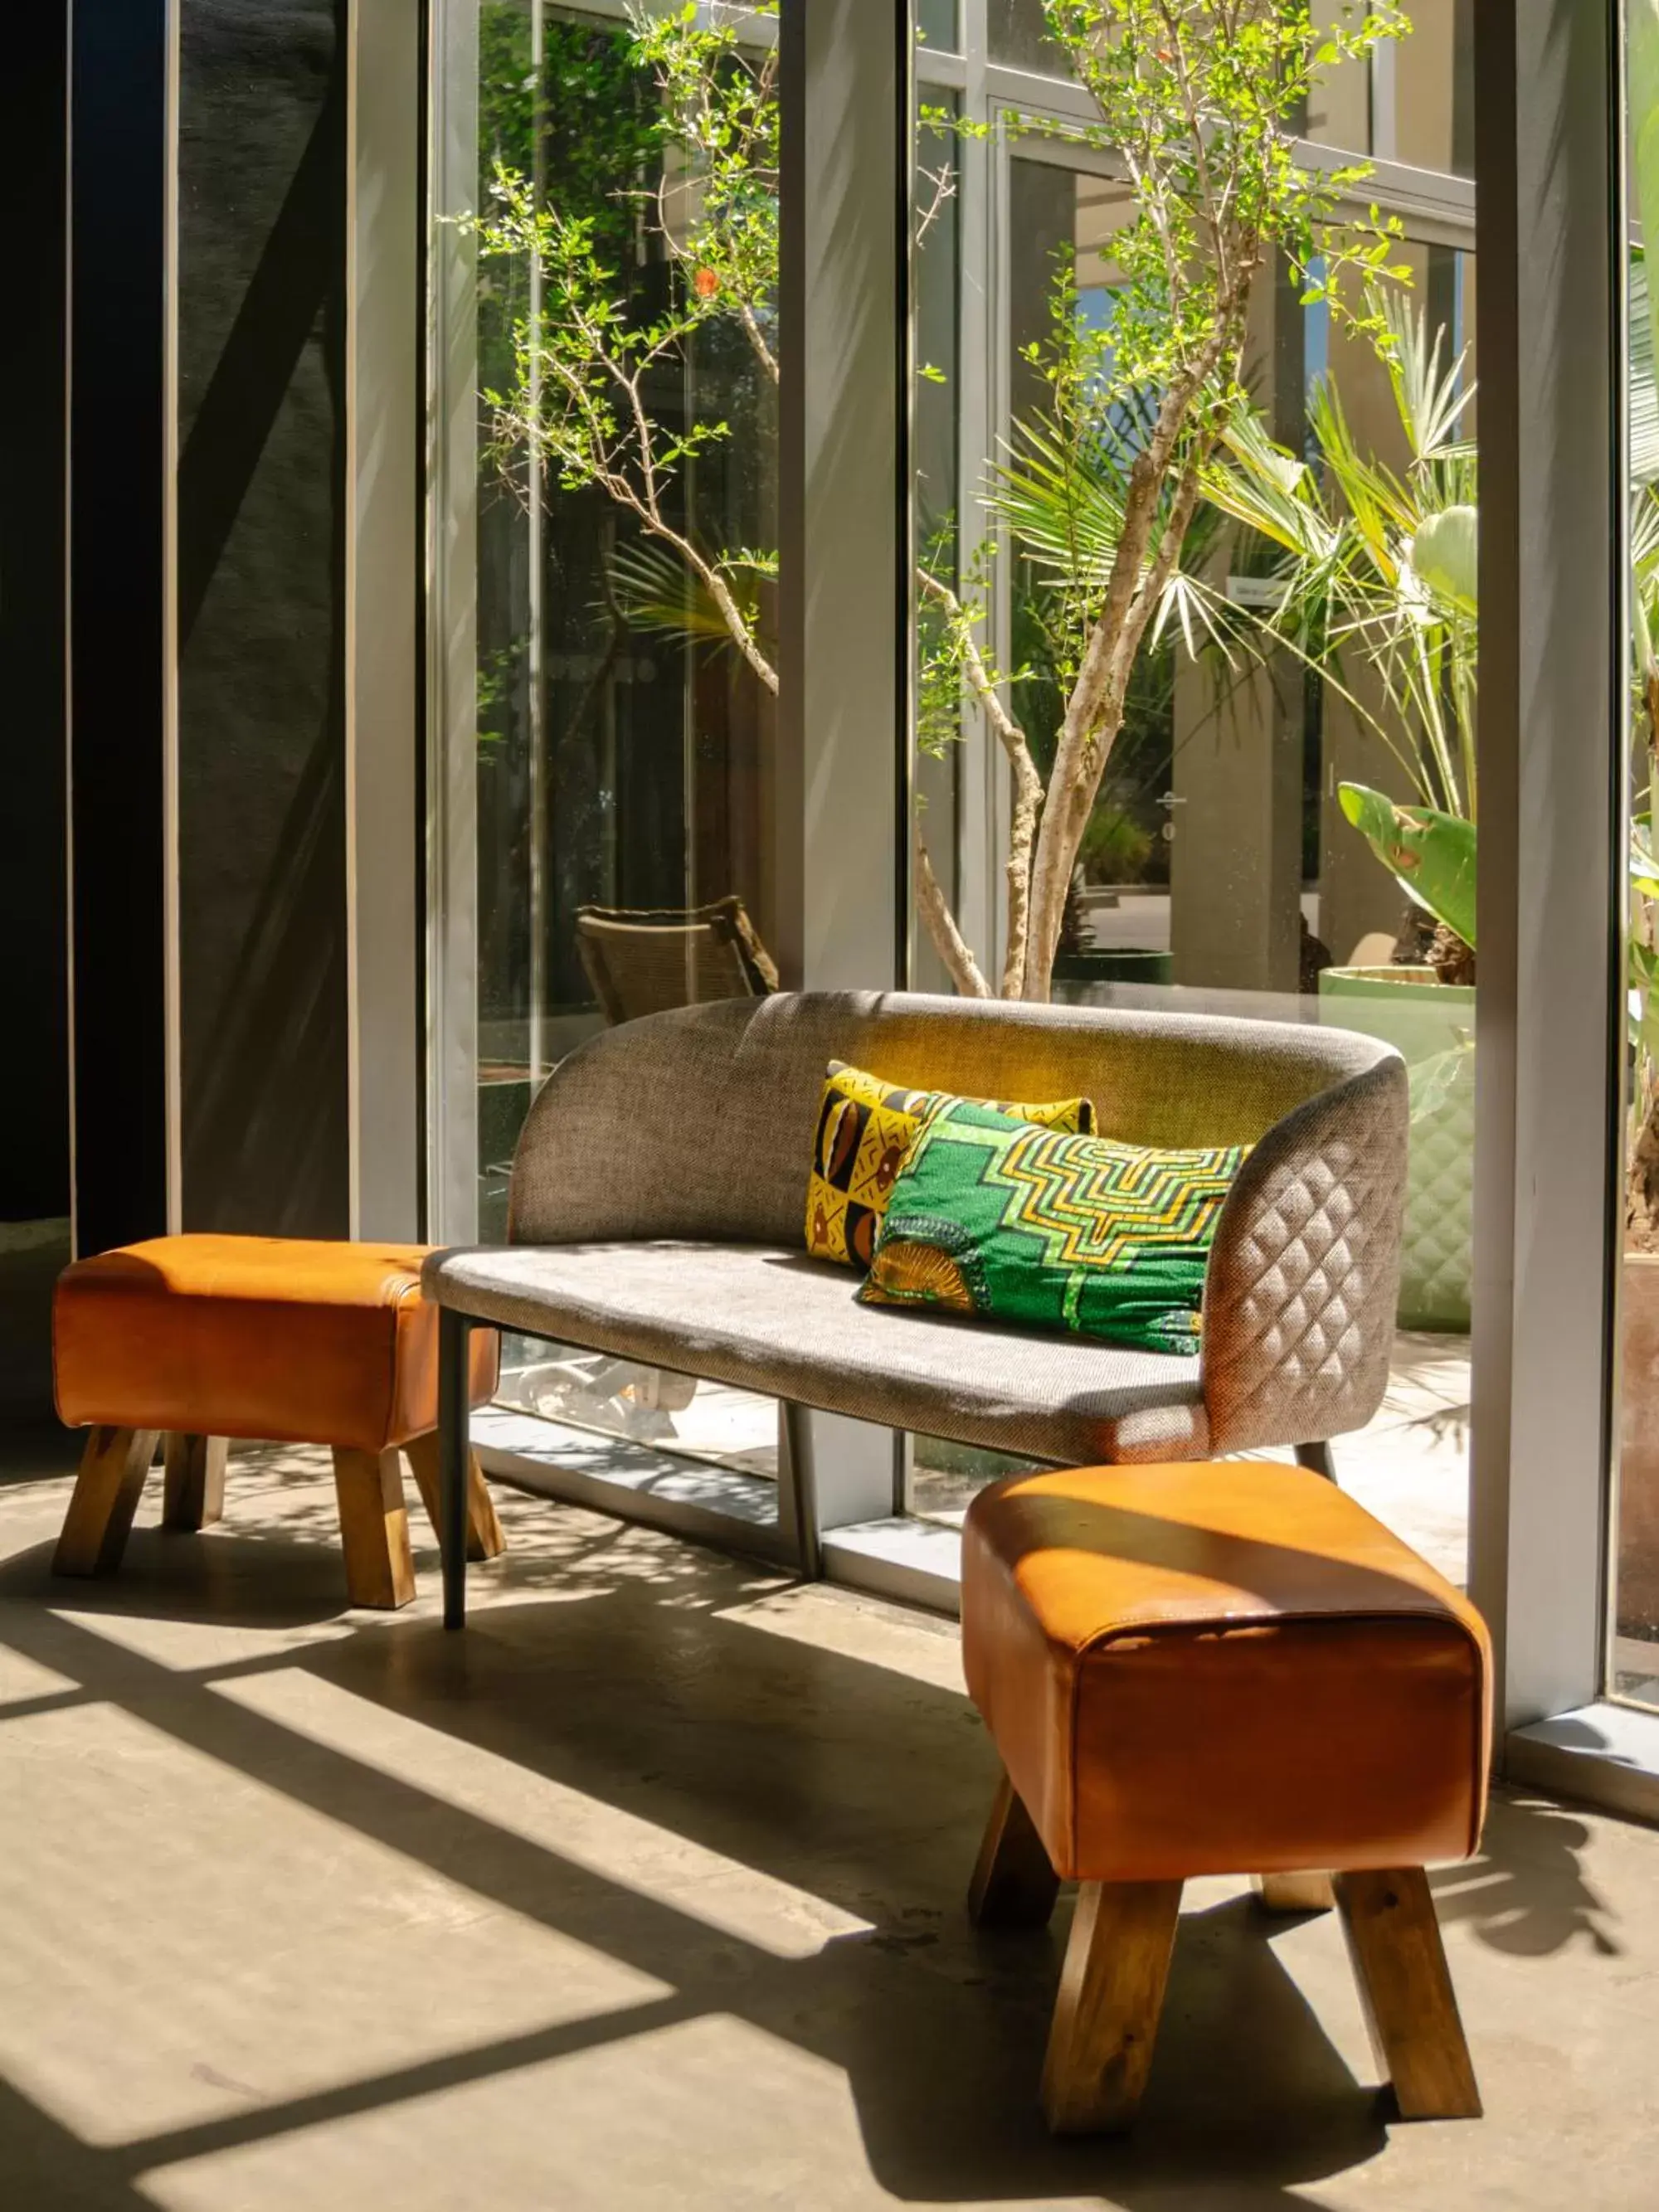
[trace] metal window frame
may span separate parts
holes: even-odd
[[[426,598],[424,836],[426,908],[425,970],[426,1234],[437,1243],[471,1243],[477,1231],[477,799],[475,784],[477,696],[476,252],[453,218],[476,211],[479,0],[430,0],[428,60],[428,191],[424,449]]]
[[[1605,1687],[1619,1219],[1624,796],[1626,757],[1622,100],[1623,11],[1617,0],[1525,0],[1512,9],[1482,1],[1477,10],[1476,144],[1480,198],[1482,857],[1480,884],[1480,1051],[1477,1078],[1471,1589],[1494,1632],[1506,1763],[1512,1774],[1561,1786],[1560,1716],[1574,1717],[1577,1792],[1603,1796],[1639,1777],[1625,1731],[1598,1732],[1589,1719]]]
[[[781,918],[773,948],[787,981],[819,988],[898,987],[908,974],[910,679],[908,222],[911,88],[908,6],[884,12],[857,0],[782,0],[785,188],[781,281],[784,343],[800,369],[786,379],[780,412],[781,675],[775,825]],[[430,0],[427,402],[427,1090],[429,1234],[447,1243],[476,1237],[476,799],[472,784],[476,717],[476,292],[473,249],[452,219],[471,211],[476,193],[478,0]],[[893,1511],[902,1493],[904,1437],[791,1406],[782,1410],[778,1522],[771,1532],[756,1523],[750,1479],[731,1476],[732,1513],[720,1513],[720,1473],[699,1465],[695,1504],[665,1486],[611,1483],[612,1510],[707,1541],[723,1522],[736,1548],[784,1553],[816,1572],[824,1532]],[[592,1505],[608,1488],[560,1458],[493,1445],[489,1463],[545,1492]],[[585,13],[623,16],[621,0],[581,0]],[[812,1512],[790,1512],[794,1486],[811,1494]],[[858,559],[838,557],[855,533]]]
[[[421,484],[417,461],[422,371],[417,341],[423,277],[421,198],[423,56],[422,14],[402,0],[358,0],[349,12],[346,288],[345,772],[350,1226],[354,1237],[405,1240],[419,1236],[422,1211],[420,1001],[420,775]]]

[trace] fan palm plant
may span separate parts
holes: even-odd
[[[1357,782],[1340,787],[1342,809],[1414,898],[1455,940],[1445,950],[1460,965],[1474,946],[1474,856],[1477,811],[1478,457],[1462,424],[1474,392],[1464,350],[1452,356],[1438,328],[1431,337],[1426,314],[1396,291],[1376,289],[1370,303],[1408,458],[1398,471],[1360,447],[1331,378],[1316,382],[1308,409],[1314,458],[1305,461],[1272,441],[1258,416],[1240,410],[1223,436],[1223,451],[1205,477],[1205,494],[1215,507],[1274,550],[1276,594],[1259,616],[1262,635],[1299,656],[1347,700],[1396,761],[1413,797],[1403,804]]]
[[[1425,315],[1387,297],[1378,309],[1394,339],[1389,369],[1410,458],[1401,475],[1359,453],[1329,382],[1316,388],[1310,412],[1317,464],[1305,463],[1269,441],[1257,417],[1240,414],[1205,485],[1213,504],[1276,549],[1279,603],[1261,617],[1262,633],[1301,655],[1352,702],[1401,763],[1416,797],[1404,803],[1354,782],[1340,788],[1344,811],[1415,902],[1473,953],[1476,940],[1476,704],[1478,481],[1474,447],[1460,432],[1474,387],[1464,376],[1464,356],[1443,360],[1440,334],[1429,340]],[[1656,319],[1645,260],[1638,251],[1631,266],[1629,305],[1631,641],[1634,794],[1628,860],[1627,1003],[1632,1072],[1628,1138],[1627,1224],[1639,1243],[1659,1240],[1659,863],[1653,836],[1659,786],[1659,380],[1656,380]],[[1353,688],[1358,668],[1370,669],[1376,684]],[[1380,714],[1364,702],[1372,688],[1384,702]]]

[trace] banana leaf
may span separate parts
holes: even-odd
[[[1415,902],[1474,949],[1476,922],[1476,830],[1472,822],[1425,806],[1399,804],[1366,786],[1345,781],[1339,787],[1339,799],[1346,819],[1366,837],[1377,856]]]

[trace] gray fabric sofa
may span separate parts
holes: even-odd
[[[537,1097],[514,1157],[507,1247],[441,1250],[426,1262],[424,1286],[443,1310],[446,1499],[465,1509],[466,1333],[473,1322],[495,1324],[871,1421],[1063,1464],[1197,1459],[1267,1445],[1307,1446],[1364,1425],[1378,1406],[1388,1375],[1396,1299],[1407,1121],[1406,1068],[1390,1047],[1340,1030],[1197,1016],[860,994],[787,994],[672,1010],[597,1036],[562,1062]],[[854,1274],[805,1255],[805,1188],[823,1080],[833,1056],[899,1083],[989,1097],[1091,1097],[1101,1132],[1131,1141],[1252,1146],[1218,1221],[1206,1286],[1201,1357],[1188,1359],[856,1303]],[[463,1618],[465,1546],[446,1523],[446,1619]],[[794,1504],[810,1526],[811,1498]]]

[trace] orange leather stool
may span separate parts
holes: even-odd
[[[1479,2100],[1423,1865],[1474,1853],[1485,1815],[1491,1724],[1491,1654],[1484,1623],[1457,1590],[1332,1483],[1311,1471],[1271,1462],[1036,1473],[997,1484],[975,1498],[964,1524],[962,1611],[966,1681],[1001,1755],[1005,1771],[969,1897],[981,1923],[1046,1923],[1061,1878],[1082,1883],[1052,2027],[1042,2093],[1050,2127],[1071,2133],[1127,2126],[1145,2089],[1184,1880],[1191,1875],[1250,1872],[1269,1911],[1340,1906],[1379,2056],[1404,2118],[1478,2116]]]
[[[118,1565],[159,1436],[166,1435],[164,1526],[194,1530],[222,1516],[227,1439],[234,1437],[331,1445],[350,1601],[390,1608],[410,1602],[415,1585],[398,1450],[407,1454],[434,1526],[438,1511],[437,1389],[439,1310],[421,1295],[422,1246],[185,1234],[122,1247],[72,1264],[59,1278],[54,1300],[54,1375],[58,1413],[65,1425],[92,1428],[54,1560],[54,1571],[74,1576],[110,1571]],[[475,1455],[469,1495],[469,1557],[488,1558],[502,1550],[501,1530]],[[472,1404],[487,1403],[497,1382],[498,1338],[482,1329],[472,1335]]]

